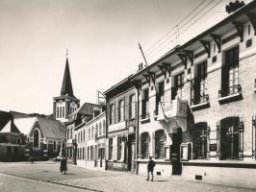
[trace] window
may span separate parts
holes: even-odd
[[[150,138],[148,133],[146,132],[144,133],[142,133],[141,136],[141,159],[148,159],[149,157],[149,148]]]
[[[103,134],[105,134],[106,130],[106,122],[104,118],[103,123]]]
[[[91,147],[91,159],[89,160],[94,160],[94,149],[92,145]]]
[[[120,122],[124,120],[124,100],[120,100],[119,102],[118,113],[118,121]]]
[[[145,89],[144,91],[143,89],[143,93],[142,106],[142,119],[148,118],[149,116],[149,89]]]
[[[239,121],[239,117],[230,117],[223,119],[220,124],[220,134],[221,140],[220,138],[221,147],[220,151],[221,155],[221,159],[226,160],[238,159],[239,157],[239,151],[243,150],[242,149],[241,145],[241,139],[242,132],[239,131],[239,125],[240,125]]]
[[[40,140],[39,136],[39,132],[40,131],[36,130],[34,132],[34,140],[33,144],[34,142],[34,147],[37,148],[39,147],[39,138]]]
[[[132,119],[130,118],[135,118],[135,112],[136,108],[135,110],[136,106],[135,99],[135,95],[134,94],[130,96],[129,101],[129,118]]]
[[[239,48],[238,46],[236,47],[231,49],[225,52],[224,60],[224,64],[222,68],[221,90],[219,93],[219,97],[223,97],[231,95],[238,93],[240,93],[241,89],[241,87],[239,83]]]
[[[158,87],[156,95],[156,102],[155,115],[158,115],[159,109],[159,104],[162,105],[160,104],[164,102],[164,80],[162,83],[161,81],[158,85]]]
[[[176,97],[177,96],[181,98],[183,97],[184,81],[184,73],[180,73],[182,74],[179,74],[175,76],[174,75],[174,80],[172,90],[172,99],[173,101]]]
[[[110,138],[109,141],[109,160],[111,160],[113,156],[113,138]]]
[[[98,124],[96,124],[96,126],[95,137],[99,136],[98,135]]]
[[[161,159],[165,158],[165,148],[166,136],[164,132],[164,130],[159,130],[155,132],[155,158],[157,159]]]
[[[209,98],[207,91],[206,79],[207,77],[207,62],[203,62],[203,63],[197,65],[195,69],[195,78],[193,84],[193,92],[194,90],[192,102],[193,104],[194,105],[202,103],[208,102]]]
[[[192,131],[193,143],[193,159],[206,159],[207,157],[207,140],[208,136],[207,129],[207,123],[203,122],[202,122],[194,125],[194,127]]]
[[[91,138],[94,138],[94,127],[92,127],[91,136]]]
[[[99,126],[99,135],[102,135],[102,123],[100,121]]]
[[[115,118],[114,117],[115,107],[113,103],[111,106],[110,104],[110,115],[109,119],[110,117],[109,122],[110,126],[112,124],[114,124],[114,120]]]
[[[56,141],[54,141],[53,144],[53,149],[55,152],[57,148],[56,145]]]
[[[122,137],[118,137],[117,140],[117,148],[118,146],[117,150],[118,154],[117,155],[117,160],[121,160],[122,156]]]

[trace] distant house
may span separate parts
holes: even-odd
[[[44,118],[45,117],[30,117],[27,115],[16,112],[2,112],[1,110],[0,115],[1,126],[0,129],[0,161],[16,161],[25,160],[26,156],[25,152],[25,148],[27,148],[27,157],[32,155],[37,159],[47,159],[50,157],[57,156],[61,145],[65,138],[65,128],[63,124],[56,120]]]

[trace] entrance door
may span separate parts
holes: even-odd
[[[129,135],[128,140],[128,156],[127,169],[128,171],[132,171],[135,170],[135,164],[134,160],[135,152],[135,135]]]
[[[171,148],[171,153],[172,169],[172,174],[175,175],[181,175],[182,171],[182,166],[180,160],[180,146],[182,142],[182,129],[180,128],[178,128],[176,133],[173,133],[172,136],[172,143],[173,141]]]

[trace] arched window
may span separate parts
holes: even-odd
[[[220,121],[220,135],[221,139],[220,140],[221,146],[220,151],[221,155],[221,159],[239,159],[239,153],[240,149],[242,151],[241,147],[239,147],[243,144],[240,144],[242,135],[242,127],[242,123],[239,122],[239,117],[228,117]]]
[[[53,150],[56,151],[56,141],[54,141],[53,144]]]
[[[150,138],[148,132],[144,132],[146,133],[142,133],[141,136],[141,159],[145,159],[149,158],[149,148]]]
[[[192,131],[193,141],[193,159],[206,159],[207,157],[207,140],[208,136],[207,129],[207,123],[205,122],[202,122],[195,124]]]
[[[161,159],[165,158],[165,148],[166,136],[164,132],[164,130],[159,130],[155,132],[155,158],[157,159]]]
[[[36,130],[34,132],[34,147],[38,148],[39,146],[39,138],[40,140],[39,136],[39,132],[40,131]]]

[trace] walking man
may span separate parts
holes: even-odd
[[[155,162],[153,161],[151,156],[150,156],[147,166],[147,182],[149,179],[149,175],[151,172],[152,179],[151,177],[151,181],[153,181],[153,173],[155,165]]]

